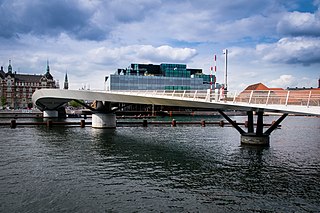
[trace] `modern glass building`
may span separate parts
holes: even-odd
[[[205,90],[210,89],[210,75],[206,75],[202,73],[202,69],[188,69],[185,64],[162,64],[158,65],[148,64],[130,64],[132,65],[125,69],[119,69],[116,73],[106,77],[106,90]],[[212,79],[215,79],[214,75]]]

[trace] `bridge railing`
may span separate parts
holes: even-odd
[[[129,90],[125,91],[112,91],[112,92],[129,94],[134,95],[142,95],[152,97],[166,96],[167,97],[183,99],[188,99],[200,101],[208,101],[208,103],[211,99],[212,94],[210,94],[210,92],[203,90],[155,90]]]
[[[309,107],[310,106],[320,106],[320,90],[313,89],[315,90],[265,90],[267,91],[259,90],[246,90],[239,93],[235,92],[230,92],[226,93],[222,92],[210,92],[210,90],[165,90],[161,91],[157,90],[146,90],[112,91],[118,93],[123,93],[135,95],[140,95],[154,97],[164,96],[172,98],[177,98],[181,99],[198,101],[215,102],[226,102],[254,104],[273,105],[296,105]]]
[[[320,90],[269,90],[265,91],[257,90],[247,90],[249,91],[244,91],[235,96],[233,102],[242,102],[251,104],[255,104],[274,105],[274,104],[281,105],[297,105],[309,107],[310,106],[320,106]]]

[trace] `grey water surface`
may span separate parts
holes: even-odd
[[[74,127],[61,127],[29,126],[12,129],[8,127],[0,127],[0,212],[320,212],[320,117],[294,117],[290,116],[284,120],[281,128],[272,133],[270,147],[262,148],[241,146],[239,133],[231,127],[190,125],[178,126],[174,128],[167,126],[129,127],[119,127],[114,130],[110,130]],[[264,119],[270,122],[277,117],[269,116]]]

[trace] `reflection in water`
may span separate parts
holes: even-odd
[[[105,211],[128,212],[136,211],[213,212],[253,212],[257,211],[298,212],[319,212],[320,185],[318,181],[320,172],[320,159],[314,156],[320,153],[318,141],[318,121],[308,117],[308,125],[313,126],[302,133],[310,136],[303,141],[309,146],[297,146],[292,142],[297,137],[289,127],[277,130],[271,139],[271,146],[262,148],[239,146],[239,134],[233,128],[209,127],[192,127],[188,126],[175,128],[165,127],[123,127],[112,130],[70,127],[53,127],[19,128],[19,131],[6,129],[1,133],[6,140],[0,144],[3,155],[1,159],[0,200],[0,211],[8,212],[15,211],[34,212],[81,211],[100,212]]]

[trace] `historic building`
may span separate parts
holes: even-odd
[[[59,88],[50,72],[49,62],[47,62],[46,73],[43,75],[17,74],[19,73],[14,72],[11,63],[10,59],[8,67],[7,72],[4,71],[3,66],[1,66],[0,75],[0,89],[1,103],[0,107],[9,107],[13,109],[24,108],[32,108],[32,95],[35,90],[43,88]]]

